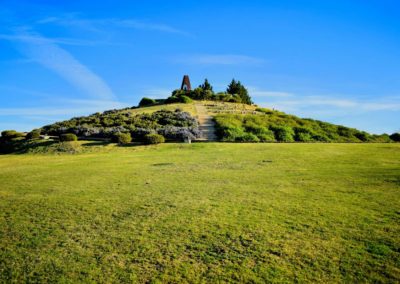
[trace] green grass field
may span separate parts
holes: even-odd
[[[400,282],[400,144],[243,144],[197,143],[193,144],[167,144],[156,146],[119,147],[113,146],[86,146],[88,151],[77,154],[36,154],[0,156],[0,282],[72,282],[126,283],[131,282],[248,282],[260,283],[269,282]]]

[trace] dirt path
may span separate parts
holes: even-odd
[[[207,107],[202,104],[196,104],[195,107],[197,111],[198,118],[199,124],[199,128],[202,133],[202,138],[196,140],[203,141],[217,141],[217,138],[215,134],[215,124],[212,117],[208,114]]]

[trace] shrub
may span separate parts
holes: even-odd
[[[294,137],[295,141],[304,142],[309,142],[313,140],[313,134],[311,130],[305,127],[295,127],[294,129],[295,135]]]
[[[176,96],[172,96],[168,97],[165,101],[166,104],[178,103],[180,102],[180,98]]]
[[[239,138],[245,135],[245,133],[242,128],[236,127],[228,127],[226,128],[220,129],[217,133],[223,141],[228,142],[240,141]]]
[[[396,142],[400,142],[400,133],[393,133],[393,134],[389,136],[391,140],[395,141]]]
[[[271,110],[266,108],[256,108],[256,111],[261,112],[267,114],[272,114],[275,113]]]
[[[268,132],[257,135],[257,136],[261,142],[272,142],[276,141],[275,138],[274,133],[270,130],[268,130]]]
[[[70,142],[64,141],[66,142],[61,142],[56,144],[53,148],[52,150],[55,152],[66,153],[74,154],[80,152],[81,148],[81,146],[77,143],[79,142],[72,141],[68,141]]]
[[[252,133],[244,133],[243,135],[236,138],[236,141],[241,142],[260,142],[260,140],[257,136]]]
[[[294,132],[292,128],[288,126],[275,126],[271,127],[271,129],[274,133],[275,137],[276,140],[280,142],[293,142],[294,140],[293,135],[294,137]]]
[[[339,135],[345,137],[350,138],[354,138],[355,131],[353,131],[355,130],[344,126],[338,126],[337,131]]]
[[[362,131],[364,132],[357,132],[353,135],[357,138],[363,142],[366,142],[370,140],[371,139],[371,135],[366,132]]]
[[[186,104],[194,102],[193,101],[193,100],[187,96],[181,96],[180,99],[181,102]]]
[[[1,136],[4,141],[11,141],[13,139],[23,137],[26,135],[24,133],[18,132],[14,130],[6,130],[1,132]]]
[[[178,141],[183,141],[187,139],[193,140],[196,138],[200,137],[200,132],[197,128],[181,127],[167,126],[158,130],[158,133],[168,139]]]
[[[166,142],[164,136],[157,134],[147,134],[149,135],[145,135],[144,140],[145,144],[158,144]]]
[[[270,130],[253,122],[246,122],[245,125],[246,132],[249,132],[254,134],[258,136],[258,135],[263,134],[267,134]]]
[[[150,98],[144,97],[144,99],[143,97],[139,103],[139,107],[150,106],[150,105],[154,105],[156,102],[155,100]]]
[[[155,134],[157,133],[156,130],[152,129],[144,128],[137,128],[131,131],[131,138],[132,136],[135,141],[144,141],[145,138],[144,137],[149,134]],[[117,142],[116,140],[115,142]]]
[[[36,130],[33,130],[26,135],[26,139],[30,140],[39,139],[40,137],[40,130],[38,129],[34,129]]]
[[[68,133],[64,134],[61,134],[59,137],[60,141],[63,142],[73,141],[77,141],[78,139],[76,135],[72,133]]]
[[[320,134],[317,134],[313,135],[312,139],[315,141],[324,142],[329,142],[331,141],[330,138],[324,135]]]
[[[131,134],[129,133],[116,133],[115,135],[114,133],[113,141],[119,144],[120,145],[124,145],[130,143],[132,140]]]

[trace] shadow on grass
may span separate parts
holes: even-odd
[[[48,147],[57,143],[59,143],[58,141],[50,140],[47,140],[43,141],[37,141],[25,142],[18,145],[15,145],[16,148],[15,149],[12,153],[17,154],[25,154],[39,148]]]
[[[127,148],[141,146],[145,144],[138,142],[132,142],[128,144],[126,144],[116,145],[119,147]]]
[[[83,144],[81,145],[85,147],[101,146],[105,146],[111,144],[111,142],[109,141],[89,141]]]

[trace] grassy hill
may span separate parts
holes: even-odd
[[[32,282],[39,283],[72,282],[142,283],[213,282],[303,282],[316,283],[339,282],[363,283],[368,282],[395,283],[400,281],[400,218],[400,144],[247,144],[218,143],[170,144],[136,147],[118,147],[112,143],[102,146],[95,142],[78,141],[78,145],[85,144],[83,152],[73,155],[0,155],[0,282]]]
[[[68,152],[85,151],[84,147],[76,147],[71,144],[55,144],[58,140],[58,136],[67,133],[74,133],[82,140],[96,140],[109,141],[114,139],[119,133],[129,133],[133,139],[133,143],[146,143],[146,134],[157,134],[163,136],[168,141],[181,142],[188,139],[195,140],[205,140],[201,132],[201,119],[205,114],[198,114],[198,106],[201,105],[203,110],[215,121],[214,129],[219,141],[228,142],[364,142],[376,142],[381,143],[396,142],[400,141],[400,134],[386,135],[372,135],[366,132],[355,129],[316,120],[301,118],[278,111],[262,108],[252,105],[236,103],[212,101],[195,101],[188,103],[159,104],[145,107],[137,107],[106,111],[102,113],[97,113],[87,116],[77,117],[45,126],[38,130],[30,133],[24,138],[25,134],[14,131],[8,131],[9,137],[0,137],[0,153],[12,153],[43,152],[47,151],[51,153],[60,152]],[[46,141],[30,139],[34,134],[38,135],[39,130],[44,135],[56,137]]]
[[[218,135],[222,141],[237,142],[353,142],[390,142],[391,140],[388,135],[371,135],[367,132],[342,126],[311,119],[305,119],[273,110],[261,108],[251,105],[236,103],[209,101],[198,101],[191,103],[186,103],[167,104],[145,107],[110,111],[99,113],[86,117],[80,117],[46,126],[42,128],[42,133],[57,135],[63,132],[75,132],[81,136],[106,137],[108,128],[111,134],[115,131],[124,131],[131,132],[133,137],[137,136],[136,129],[146,129],[150,131],[158,131],[167,125],[180,127],[184,126],[197,127],[192,123],[179,124],[178,119],[165,119],[160,123],[160,119],[151,117],[154,113],[173,112],[177,109],[188,113],[194,117],[198,116],[195,104],[202,104],[206,106],[209,114],[215,118]],[[120,129],[112,129],[114,127],[123,127]],[[156,121],[152,124],[148,121]]]

